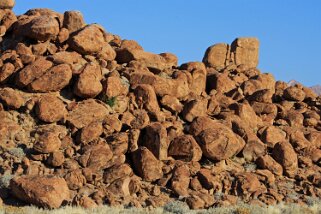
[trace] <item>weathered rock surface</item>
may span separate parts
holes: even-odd
[[[139,176],[140,176],[146,181],[154,181],[161,178],[163,174],[160,161],[156,159],[152,152],[151,152],[145,147],[141,147],[133,153],[133,157],[132,157],[134,165],[134,168]]]
[[[166,128],[160,123],[153,123],[146,127],[146,134],[144,138],[144,143],[143,143],[154,155],[157,159],[162,160],[166,160],[167,158],[168,147],[169,145]]]
[[[200,147],[197,143],[193,136],[189,135],[184,135],[182,136],[177,137],[169,144],[168,154],[176,159],[179,159],[185,161],[198,161],[201,159],[202,155],[202,151]]]
[[[91,168],[95,170],[103,169],[107,168],[108,164],[108,163],[112,158],[113,154],[111,149],[109,145],[104,142],[100,142],[102,143],[95,145],[91,145],[85,146],[83,150],[84,150],[83,153],[79,159],[80,164],[85,167]]]
[[[238,38],[233,42],[231,46],[231,50],[233,53],[234,57],[234,61],[236,65],[244,65],[253,68],[257,67],[258,63],[259,55],[259,41],[255,38]]]
[[[13,8],[15,4],[15,0],[3,0],[2,2],[1,0],[0,7],[2,9],[12,9]]]
[[[43,75],[34,81],[29,85],[29,89],[33,92],[53,92],[58,91],[62,89],[68,85],[72,77],[72,71],[69,65],[63,64],[62,65],[58,65],[50,69]]]
[[[63,102],[63,101],[58,98],[54,96],[46,95],[48,96],[44,96],[38,101],[37,108],[37,115],[40,120],[50,123],[57,122],[62,119],[67,115],[67,111]]]
[[[203,59],[203,61],[207,66],[212,67],[218,67],[222,68],[229,64],[230,52],[230,46],[227,44],[226,44],[220,43],[222,44],[216,44],[212,46],[207,49],[205,55]]]
[[[76,11],[66,11],[64,14],[63,27],[67,29],[68,29],[69,33],[72,33],[81,29],[85,24],[83,17],[81,13],[82,12]]]
[[[198,135],[198,140],[201,146],[204,155],[208,158],[212,160],[217,161],[224,160],[230,158],[240,152],[244,146],[244,142],[240,141],[232,131],[227,127],[219,123],[214,124],[216,125],[211,126],[203,131]]]
[[[36,61],[29,65],[24,68],[18,73],[16,81],[18,86],[23,87],[27,86],[35,80],[39,78],[49,69],[53,66],[52,62],[49,61],[44,58],[40,58],[36,60]]]
[[[97,25],[93,24],[95,25],[89,25],[83,28],[76,33],[70,38],[68,44],[69,42],[70,47],[76,51],[82,54],[91,54],[99,52],[103,46],[104,46],[105,42],[103,31],[101,27]]]
[[[67,117],[67,122],[68,122],[72,125],[77,128],[82,128],[86,126],[95,121],[97,121],[101,120],[109,114],[109,112],[108,108],[103,105],[95,100],[93,99],[88,99],[77,104],[69,113]]]
[[[32,177],[28,176],[24,176],[22,177],[18,177],[12,180],[10,184],[13,194],[20,199],[28,203],[34,204],[41,207],[46,208],[59,208],[65,200],[69,200],[70,194],[66,181],[62,178],[53,177],[47,176],[36,176]]]
[[[30,23],[27,24],[23,30],[23,31],[27,37],[41,41],[46,41],[50,39],[53,39],[58,35],[59,31],[59,24],[58,20],[54,17],[45,15],[43,15],[33,19]]]
[[[22,106],[24,105],[25,101],[21,93],[17,90],[15,90],[11,88],[1,88],[0,91],[0,99],[3,104],[10,109],[18,109]]]
[[[74,93],[79,96],[83,98],[93,98],[97,96],[102,90],[103,88],[101,82],[100,82],[102,78],[102,74],[100,66],[97,64],[87,64],[81,74],[79,75],[78,80],[75,85]]]
[[[298,160],[297,155],[293,148],[291,144],[285,141],[286,142],[281,142],[276,144],[273,149],[273,154],[272,154],[276,161],[281,164],[287,176],[293,177],[297,172],[298,168]]]

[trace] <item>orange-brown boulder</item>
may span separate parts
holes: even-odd
[[[202,155],[202,151],[200,147],[195,140],[192,135],[183,135],[178,137],[177,137],[170,143],[168,151],[168,155],[173,157],[173,158],[185,161],[198,161],[201,159]]]
[[[231,44],[232,59],[236,65],[245,65],[249,67],[249,68],[253,68],[257,67],[258,63],[259,55],[259,43],[258,39],[254,38],[237,38],[237,39],[233,41],[232,46]]]
[[[70,38],[68,42],[71,48],[81,54],[91,54],[98,53],[102,48],[105,45],[106,41],[105,43],[104,33],[101,26],[94,24],[85,27],[81,29]]]
[[[48,209],[56,208],[60,207],[64,201],[69,201],[70,193],[66,182],[63,178],[59,178],[51,176],[24,176],[22,177],[18,177],[11,180],[10,185],[13,195],[21,200],[31,204],[45,208],[50,208]]]
[[[134,164],[133,166],[137,174],[145,180],[150,182],[153,181],[160,179],[163,175],[161,163],[160,161],[156,159],[152,152],[151,152],[145,147],[141,147],[136,150],[136,151],[132,153],[132,159]]]
[[[272,156],[279,164],[281,164],[286,175],[290,177],[294,177],[296,175],[298,168],[298,158],[296,153],[293,148],[291,144],[285,141],[276,144],[273,149]]]
[[[37,104],[36,112],[39,119],[45,122],[50,123],[56,122],[61,120],[62,119],[67,115],[67,111],[64,104],[62,100],[61,100],[55,96],[47,95],[49,96],[45,96],[41,97]]]

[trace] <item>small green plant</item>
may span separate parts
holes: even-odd
[[[105,95],[103,95],[101,99],[101,100],[111,107],[114,107],[116,105],[117,97],[113,97],[109,98]]]
[[[110,106],[111,107],[115,106],[116,102],[116,97],[111,97],[113,98],[107,99],[106,104]]]

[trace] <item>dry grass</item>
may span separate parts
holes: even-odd
[[[24,207],[0,207],[0,214],[67,214],[143,214],[147,213],[154,214],[197,214],[240,214],[306,214],[321,214],[321,204],[320,202],[312,204],[311,206],[302,206],[295,204],[287,205],[281,204],[274,206],[263,207],[257,206],[251,206],[242,204],[237,206],[225,207],[217,208],[213,208],[206,210],[189,210],[187,206],[181,202],[174,202],[163,207],[154,209],[122,208],[124,207],[112,207],[104,206],[93,209],[85,209],[78,207],[64,207],[59,209],[53,210],[45,210],[37,208],[32,206]]]

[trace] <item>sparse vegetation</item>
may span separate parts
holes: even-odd
[[[20,147],[16,148],[12,148],[8,150],[9,154],[10,154],[20,159],[23,159],[21,158],[25,157],[25,153],[22,148],[18,148]]]
[[[274,206],[267,206],[263,207],[256,205],[238,204],[240,205],[226,207],[212,208],[205,210],[191,210],[183,203],[178,201],[169,203],[163,207],[158,208],[154,209],[140,208],[131,208],[115,207],[103,206],[92,209],[86,209],[79,207],[63,207],[59,209],[53,210],[48,210],[40,209],[36,207],[32,206],[22,207],[16,207],[6,206],[0,208],[0,213],[13,214],[20,214],[24,213],[33,214],[97,214],[163,214],[321,214],[321,204],[320,200],[316,200],[311,206],[303,206],[296,204],[291,204],[287,205],[283,204],[279,204]]]
[[[0,177],[0,189],[3,188],[8,188],[10,184],[10,180],[13,178],[13,175],[9,173],[6,173]]]
[[[256,170],[257,169],[257,165],[254,163],[245,163],[244,166],[245,170],[251,172]]]
[[[114,107],[116,105],[117,99],[118,98],[114,97],[109,98],[105,95],[103,95],[101,100],[105,103],[111,107]]]

